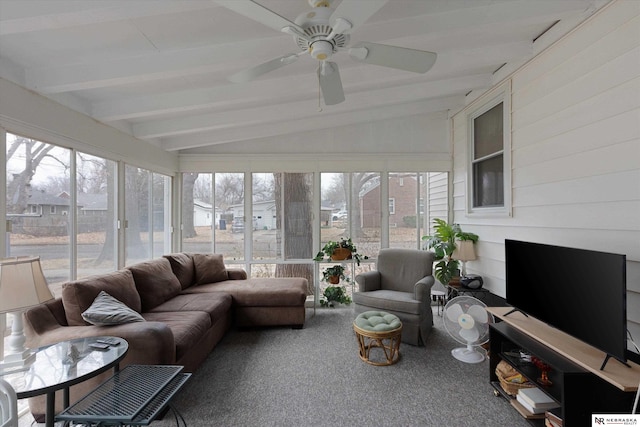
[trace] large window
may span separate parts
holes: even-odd
[[[389,246],[392,247],[413,249],[417,249],[417,232],[420,219],[418,215],[419,200],[418,193],[422,189],[421,175],[417,173],[389,173],[388,178],[389,207],[388,212],[389,236]]]
[[[219,228],[226,230],[226,218],[221,217],[221,212],[219,208],[214,209],[213,200],[212,173],[182,173],[182,180],[182,250],[193,253],[208,253],[213,251],[213,230]]]
[[[77,217],[77,277],[81,277],[117,270],[116,187],[116,162],[102,158],[78,152],[76,156],[76,179]]]
[[[70,179],[71,151],[51,144],[7,133],[6,144],[6,215],[10,225],[6,239],[7,256],[35,255],[40,257],[45,276],[50,284],[58,284],[69,280],[71,271],[70,234],[70,216],[62,213],[69,212],[70,202]]]
[[[470,137],[469,146],[470,155],[469,170],[470,181],[469,190],[468,213],[493,212],[510,213],[510,109],[508,99],[508,90],[504,92],[472,113],[469,122]]]
[[[224,227],[221,226],[214,230],[215,252],[224,254],[225,262],[230,263],[245,260],[245,235],[253,225],[251,218],[246,218],[245,211],[245,178],[244,173],[214,173],[214,192],[215,196],[214,203],[215,210],[220,212],[221,218],[225,220]]]
[[[8,133],[6,137],[6,216],[8,228],[5,240],[6,256],[35,255],[40,256],[44,273],[54,294],[60,295],[62,283],[78,278],[115,270],[120,266],[118,224],[124,225],[126,242],[125,260],[127,264],[160,256],[171,251],[171,223],[170,218],[171,180],[168,176],[131,166],[125,166],[125,182],[118,182],[118,162],[48,143]],[[126,213],[124,221],[118,217],[118,194],[124,194]]]
[[[253,221],[252,248],[253,253],[252,258],[255,260],[271,260],[282,259],[283,255],[282,246],[282,232],[281,222],[276,215],[281,211],[276,203],[275,181],[280,182],[281,180],[280,174],[268,173],[252,173],[252,217]],[[265,266],[261,268],[252,268],[252,272],[264,276],[271,276],[275,273]]]
[[[171,251],[169,203],[170,203],[170,177],[155,173],[148,170],[129,165],[125,166],[125,213],[126,233],[125,237],[126,245],[126,264],[129,265],[147,259],[158,257]]]

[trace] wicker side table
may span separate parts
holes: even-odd
[[[394,364],[399,360],[400,354],[399,348],[401,340],[402,324],[397,316],[381,311],[368,311],[358,315],[354,321],[353,326],[358,344],[359,348],[359,356],[365,362],[377,366],[385,366]],[[371,354],[371,348],[380,348],[385,358],[372,359]]]

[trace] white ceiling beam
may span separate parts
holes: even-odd
[[[162,119],[145,122],[134,125],[134,135],[139,138],[160,138],[168,136],[189,134],[238,126],[240,127],[286,119],[305,119],[317,116],[317,97],[309,97],[308,99],[293,102],[279,103],[276,109],[272,104],[240,110],[232,110],[172,119]],[[346,94],[347,100],[341,104],[329,107],[323,107],[327,112],[348,114],[353,111],[353,104],[365,105],[369,108],[389,103],[393,104],[408,103],[425,99],[439,98],[454,95],[463,95],[473,88],[488,87],[491,81],[489,74],[455,79],[442,80],[380,88],[364,88],[355,92],[351,91]]]
[[[177,51],[159,52],[153,54],[108,61],[101,61],[84,64],[73,64],[60,66],[31,68],[26,70],[26,83],[28,87],[44,93],[53,93],[105,87],[174,77],[226,70],[229,62],[245,59],[247,67],[261,61],[296,51],[296,47],[289,38],[275,32],[273,37]],[[510,3],[473,8],[469,11],[465,10],[378,22],[363,26],[357,34],[358,38],[376,42],[389,41],[394,42],[420,34],[429,39],[444,37],[457,29],[469,31],[487,26],[494,26],[519,19],[537,22],[543,18],[536,18],[536,8],[527,1],[517,1],[518,8]],[[574,7],[578,0],[563,2],[552,2],[553,9],[566,10],[569,6],[556,6],[555,3],[563,3]],[[425,35],[425,25],[430,31]],[[545,12],[545,18],[550,14]]]
[[[94,105],[92,115],[99,120],[110,121],[149,117],[170,113],[191,111],[222,106],[226,109],[238,108],[244,104],[254,103],[265,90],[267,96],[275,98],[283,95],[277,81],[285,81],[292,94],[297,90],[301,97],[316,90],[315,86],[309,85],[314,70],[313,64],[309,63],[309,76],[288,76],[276,77],[268,82],[260,80],[241,85],[226,85],[208,89],[202,89],[168,93],[146,97],[124,98]],[[426,76],[429,80],[445,80],[449,78],[451,69],[467,69],[472,68],[481,69],[531,55],[531,43],[516,42],[487,47],[480,49],[447,52],[440,55],[434,67]],[[339,62],[344,83],[348,80],[350,72],[354,72],[354,80],[364,84],[377,85],[382,84],[373,80],[362,81],[361,74],[362,65],[348,60]],[[379,73],[383,85],[389,83],[392,71],[384,67],[366,66],[372,68],[370,73]],[[414,75],[401,73],[402,78]]]
[[[278,77],[278,75],[268,81],[259,80],[243,84],[228,84],[211,88],[179,91],[147,96],[126,97],[94,104],[91,115],[96,119],[107,122],[122,120],[148,118],[169,114],[216,109],[232,110],[248,106],[257,106],[268,102],[271,106],[274,100],[282,100],[283,96],[290,100],[304,100],[317,93],[314,74],[314,64],[310,62],[308,74]],[[382,87],[395,86],[406,81],[440,81],[447,82],[452,79],[449,72],[431,72],[425,76],[408,73],[397,73],[385,67],[363,66],[367,69],[366,80],[362,78],[362,65],[349,60],[340,63],[343,82],[361,87],[368,86]],[[501,54],[512,50],[509,49],[495,49],[500,53],[497,59],[489,50],[481,57],[482,62],[489,60],[491,64],[500,63],[507,59]],[[476,65],[479,59],[470,54],[464,56],[470,60],[469,64]],[[286,84],[288,96],[284,96],[279,82]],[[472,74],[469,78],[474,86],[477,78],[485,78]],[[450,63],[444,55],[443,60]]]
[[[469,7],[465,4],[463,8],[453,8],[441,12],[431,13],[426,12],[430,9],[428,2],[424,3],[425,13],[380,21],[370,22],[359,28],[354,35],[359,40],[377,41],[375,39],[389,39],[410,37],[415,35],[428,36],[434,40],[440,37],[447,37],[452,34],[475,33],[487,30],[494,31],[504,25],[515,25],[520,26],[538,23],[552,22],[558,19],[558,14],[566,14],[586,8],[584,0],[565,0],[561,1],[553,0],[510,0],[485,3],[478,1],[476,7]],[[393,7],[393,2],[389,2],[386,7]],[[540,7],[540,3],[544,3],[544,7]]]
[[[369,108],[348,114],[334,113],[326,111],[317,113],[315,117],[310,117],[304,120],[297,119],[280,121],[271,123],[218,130],[204,134],[162,138],[161,147],[169,152],[183,149],[194,148],[211,145],[216,145],[261,138],[322,129],[326,129],[329,123],[331,127],[341,126],[359,123],[372,122],[386,119],[445,111],[458,105],[462,102],[464,97],[462,95],[437,99],[433,99],[398,105]]]
[[[276,34],[275,40],[269,39],[252,40],[234,43],[157,53],[108,61],[47,67],[30,68],[25,71],[25,81],[28,87],[43,93],[55,93],[116,86],[214,72],[223,72],[230,75],[229,62],[247,60],[247,66],[251,65],[251,59],[258,53],[271,57],[282,56],[282,43],[289,40]],[[295,51],[295,46],[290,47]]]
[[[213,2],[201,1],[174,1],[160,0],[148,1],[122,0],[118,2],[84,1],[63,2],[46,0],[36,1],[31,0],[12,3],[10,10],[6,5],[0,16],[0,35],[8,35],[39,31],[54,30],[102,23],[119,21],[159,15],[195,11],[220,7]]]

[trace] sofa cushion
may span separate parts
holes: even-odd
[[[193,351],[193,349],[205,335],[212,325],[209,315],[202,311],[182,311],[178,312],[150,312],[142,314],[146,321],[150,321],[161,322],[167,325],[173,334],[176,351],[175,361],[183,358],[188,351]]]
[[[97,275],[66,283],[62,286],[62,300],[67,320],[68,326],[81,326],[90,325],[82,317],[82,313],[88,309],[101,291],[104,291],[126,305],[133,310],[139,312],[141,311],[141,301],[140,296],[136,288],[131,271],[127,270],[120,270],[113,272]]]
[[[213,324],[226,315],[231,308],[232,302],[232,298],[229,294],[221,292],[212,292],[205,294],[181,294],[176,296],[154,308],[149,312],[170,312],[193,311],[200,311],[208,313]]]
[[[100,292],[90,307],[81,314],[84,320],[94,325],[103,326],[116,325],[134,322],[145,321],[141,315],[110,295],[104,291]]]
[[[178,279],[173,273],[169,260],[165,258],[158,258],[152,260],[143,262],[127,267],[133,274],[135,285],[140,295],[142,312],[148,311],[179,294],[181,290],[181,285]]]
[[[241,306],[297,306],[304,305],[306,298],[307,280],[303,278],[254,278],[245,280],[231,280],[193,287],[186,289],[183,293],[227,292],[233,297],[234,304]]]
[[[223,256],[220,254],[193,254],[193,258],[195,270],[195,284],[198,285],[218,282],[228,280],[228,274],[223,261]]]
[[[193,260],[190,254],[183,253],[176,253],[172,254],[164,255],[165,258],[169,260],[173,272],[180,282],[182,289],[185,289],[194,284],[195,274],[195,269]]]

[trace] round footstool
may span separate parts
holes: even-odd
[[[361,359],[367,363],[378,366],[392,365],[398,361],[400,353],[399,350],[401,340],[402,324],[398,317],[389,313],[380,311],[368,311],[360,314],[355,318],[353,325],[359,347],[359,355]],[[384,360],[379,361],[370,359],[371,348],[377,348],[381,349],[384,355]]]

